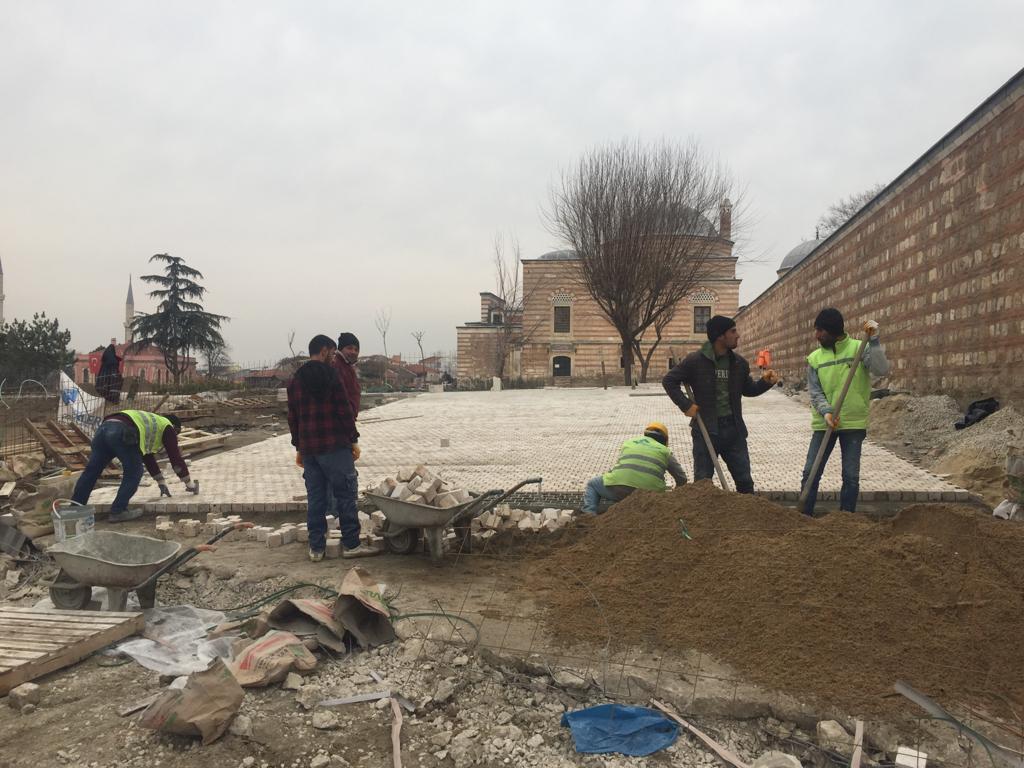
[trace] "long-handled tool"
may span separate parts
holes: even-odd
[[[728,491],[729,489],[724,472],[722,468],[708,432],[699,412],[695,416],[699,429],[703,437],[708,452],[714,464],[722,489]],[[687,395],[691,402],[695,402],[691,388],[688,384],[684,384]]]
[[[806,482],[801,490],[797,508],[802,515],[805,511],[809,492],[821,464],[834,428],[826,423],[826,430]],[[838,419],[844,401],[859,366],[870,337],[866,337],[861,341],[843,386],[836,400],[832,405],[834,415]]]

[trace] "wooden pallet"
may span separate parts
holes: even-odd
[[[212,416],[214,412],[213,408],[198,408],[167,411],[160,415],[167,416],[173,415],[182,421],[192,420],[205,417]]]
[[[217,402],[221,406],[236,409],[263,408],[272,406],[276,404],[274,400],[260,397],[256,398],[252,397],[240,397]]]
[[[196,454],[213,448],[222,447],[231,433],[216,434],[190,428],[183,428],[178,437],[178,445],[183,456]]]
[[[6,606],[0,608],[0,696],[4,696],[14,687],[75,663],[108,645],[140,632],[144,629],[144,617],[142,613],[87,611],[54,611]]]
[[[40,443],[45,454],[72,471],[82,471],[87,464],[90,452],[91,440],[78,426],[72,423],[59,423],[54,420],[35,422],[27,418],[25,423],[29,430]]]

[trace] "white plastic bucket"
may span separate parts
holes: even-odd
[[[51,516],[53,522],[55,539],[58,543],[93,530],[95,523],[95,509],[90,506],[81,505],[61,500],[57,500],[52,507]]]

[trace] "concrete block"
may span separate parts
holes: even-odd
[[[392,493],[391,497],[401,500],[408,500],[413,494],[406,483],[399,483]]]
[[[8,691],[8,705],[12,708],[20,711],[25,705],[38,705],[41,700],[42,694],[42,690],[37,684],[29,683],[24,683]]]
[[[375,492],[379,495],[389,496],[397,485],[397,481],[393,478],[387,477],[377,487]]]
[[[332,515],[327,515],[326,519],[328,530],[334,531],[339,529],[339,521],[337,517]]]
[[[215,510],[211,509],[206,515],[206,522],[211,523],[220,517],[219,510],[219,505],[215,504],[210,506],[218,508]]]
[[[342,547],[340,538],[334,539],[329,537],[326,542],[325,559],[336,559],[340,558]]]
[[[423,480],[418,475],[414,475],[406,484],[406,487],[411,491],[415,491],[423,484]]]
[[[289,544],[295,541],[295,532],[294,528],[280,528],[277,532],[281,537],[282,544]]]
[[[336,539],[340,541],[342,537],[340,530],[329,530],[327,533],[327,539]]]
[[[158,528],[162,524],[168,524],[172,521],[169,515],[157,515],[155,519],[155,524]]]
[[[538,525],[532,516],[526,516],[518,521],[517,526],[520,530],[537,530]]]
[[[261,526],[256,528],[256,540],[259,542],[266,542],[269,536],[273,531],[271,527]]]
[[[266,544],[268,548],[276,548],[282,546],[283,542],[282,535],[278,532],[275,531],[268,534],[266,540]]]
[[[308,530],[304,527],[296,529],[296,541],[304,543],[308,542],[309,538]]]
[[[397,477],[398,484],[403,484],[408,483],[410,479],[414,476],[415,472],[415,468],[408,468],[399,470]]]
[[[194,538],[199,535],[200,527],[201,523],[197,520],[187,520],[179,529],[182,536],[190,538]]]
[[[434,501],[434,505],[440,508],[449,508],[457,506],[459,503],[456,498],[452,493],[445,493],[435,497]]]
[[[420,464],[413,470],[413,474],[424,480],[434,480],[434,475],[425,464]]]

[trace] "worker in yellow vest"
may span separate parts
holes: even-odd
[[[815,321],[815,337],[820,346],[805,358],[808,364],[807,375],[812,417],[812,434],[800,487],[805,487],[822,441],[830,429],[826,451],[808,492],[804,513],[812,516],[819,482],[828,459],[838,441],[842,456],[842,482],[840,496],[840,510],[854,513],[859,493],[859,478],[862,444],[866,438],[869,416],[871,378],[888,374],[890,366],[879,340],[878,323],[872,319],[864,323],[863,328],[868,337],[868,342],[839,414],[832,407],[843,387],[861,342],[845,333],[844,318],[837,308],[825,308],[819,313]]]
[[[655,422],[646,426],[643,436],[626,440],[622,445],[617,463],[610,472],[592,479],[587,483],[582,510],[586,513],[597,514],[602,500],[614,503],[625,498],[637,489],[666,491],[665,472],[669,472],[677,486],[687,483],[687,477],[683,469],[668,447],[668,428],[663,424]]]
[[[180,420],[174,414],[166,416],[141,410],[125,410],[105,417],[92,440],[89,462],[76,484],[71,500],[81,504],[86,503],[102,471],[115,457],[121,462],[122,478],[118,491],[110,509],[110,522],[123,522],[141,517],[142,509],[128,509],[129,501],[137,490],[143,475],[144,466],[156,481],[163,497],[171,494],[155,456],[162,450],[166,452],[173,468],[189,492],[198,494],[198,484],[191,480],[188,469],[178,447],[177,436],[181,430]]]

